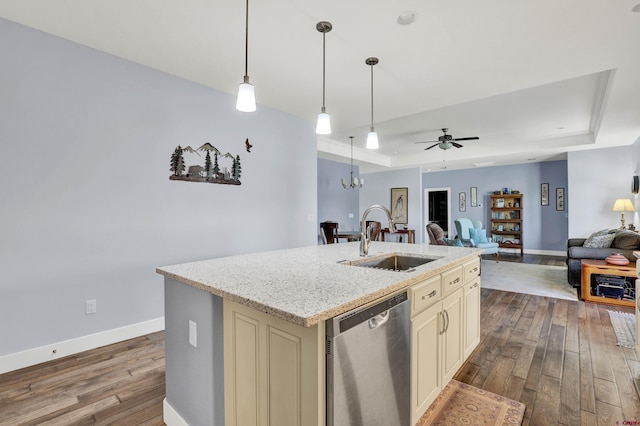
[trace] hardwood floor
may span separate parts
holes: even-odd
[[[164,331],[152,334],[29,367],[0,375],[0,425],[127,425],[163,425],[162,414],[162,402],[165,390]]]
[[[481,309],[482,340],[478,348],[458,373],[456,379],[527,404],[523,425],[614,425],[640,421],[640,400],[638,392],[640,381],[640,353],[635,350],[618,347],[607,313],[608,306],[483,289]],[[31,367],[0,375],[0,425],[162,425],[162,401],[164,397],[164,333],[160,332]],[[500,261],[564,265],[564,257],[501,254]],[[629,312],[634,309],[614,307]]]

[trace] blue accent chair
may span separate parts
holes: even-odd
[[[454,221],[458,237],[462,242],[466,246],[480,248],[484,249],[484,254],[496,254],[496,262],[499,262],[499,244],[492,241],[491,237],[487,237],[488,242],[484,243],[477,242],[472,239],[470,233],[470,229],[476,229],[478,230],[483,229],[481,221],[472,221],[467,218],[461,218]]]

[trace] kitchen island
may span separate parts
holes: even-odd
[[[170,426],[181,424],[200,425],[289,424],[323,426],[325,422],[325,321],[358,307],[407,290],[412,308],[412,421],[427,408],[453,369],[458,369],[479,340],[479,249],[375,242],[370,249],[368,260],[396,252],[435,259],[407,271],[390,271],[350,265],[360,260],[358,243],[317,246],[220,258],[157,268],[157,272],[165,276],[165,308],[167,393],[165,403],[165,422]],[[427,343],[432,353],[439,347],[435,362],[446,364],[452,348],[456,348],[455,360],[434,377],[419,367],[420,343],[431,329],[443,341]],[[444,305],[451,301],[455,302],[459,326],[448,341],[443,337]],[[434,380],[438,382],[425,388],[424,383]]]

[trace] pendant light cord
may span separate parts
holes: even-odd
[[[245,27],[245,76],[244,74],[245,80],[248,76],[248,36],[249,14],[248,10],[249,4],[249,0],[246,0],[246,6]]]
[[[371,127],[373,130],[374,114],[374,104],[373,85],[373,64],[370,65],[371,71]]]
[[[325,62],[326,48],[325,50],[326,42],[326,32],[327,31],[323,32],[323,70],[322,97],[322,112],[325,112],[325,81],[326,67]]]

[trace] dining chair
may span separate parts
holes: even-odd
[[[382,222],[376,221],[366,221],[366,225],[369,230],[370,228],[370,241],[378,241],[380,238],[382,228],[381,223]]]
[[[332,221],[324,221],[320,223],[321,233],[322,239],[324,244],[331,244],[338,243],[338,222]]]

